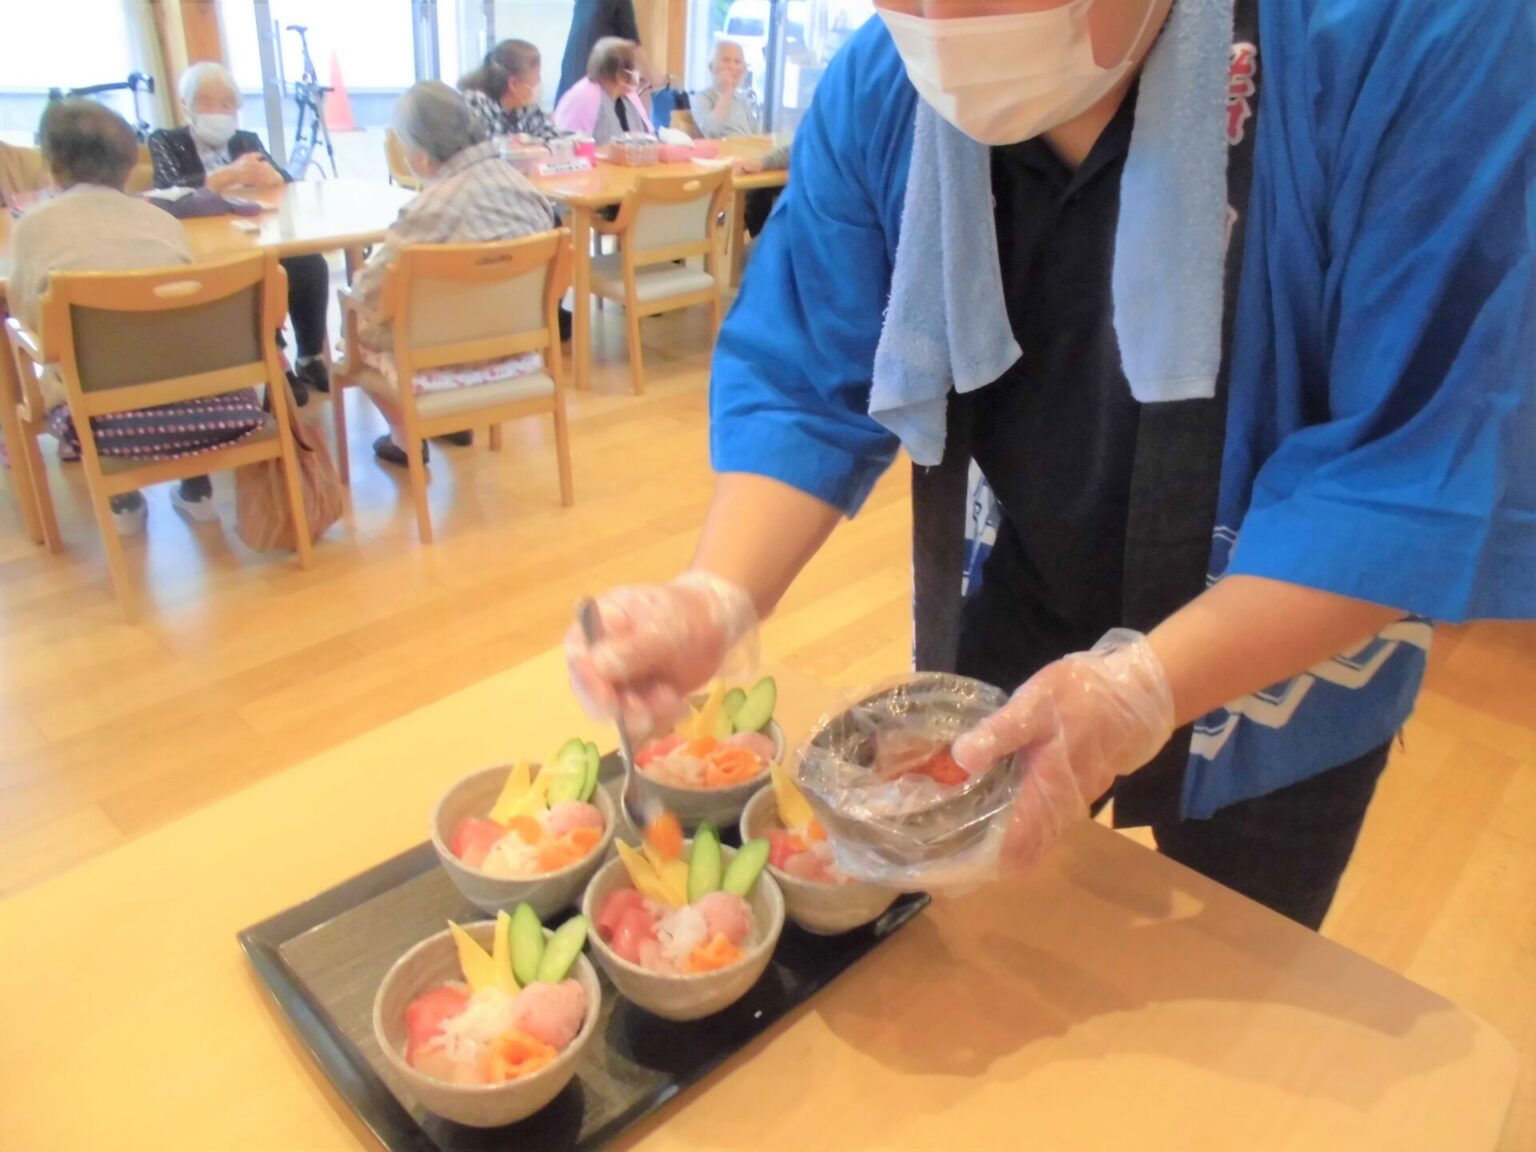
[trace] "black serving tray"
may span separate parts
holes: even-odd
[[[576,1079],[543,1111],[517,1125],[484,1131],[461,1126],[426,1112],[384,1061],[373,1036],[371,1014],[375,991],[390,966],[415,943],[441,930],[450,918],[462,923],[486,918],[457,892],[427,841],[298,905],[242,931],[237,938],[281,1014],[358,1117],[390,1152],[482,1152],[489,1149],[547,1152],[598,1149],[706,1074],[809,998],[914,917],[928,902],[926,895],[905,895],[874,925],[837,937],[817,937],[786,922],[771,963],[755,987],[729,1010],[695,1023],[664,1021],[622,999],[598,967],[603,999],[595,1041],[587,1047]]]

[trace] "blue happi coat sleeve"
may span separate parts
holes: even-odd
[[[790,184],[755,247],[740,295],[721,331],[712,367],[710,429],[712,462],[716,471],[750,473],[777,479],[854,515],[896,453],[897,439],[868,415],[872,368],[889,290],[908,164],[916,96],[880,20],[872,19],[838,54],[817,86],[812,108],[795,136]]]

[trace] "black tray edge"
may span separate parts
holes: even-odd
[[[236,937],[271,1001],[320,1070],[381,1146],[390,1152],[443,1152],[440,1144],[425,1130],[337,1025],[281,955],[281,945],[363,901],[379,895],[439,865],[434,848],[428,840],[238,933]],[[734,1050],[694,1067],[690,1072],[635,1102],[573,1146],[573,1152],[598,1149],[714,1072],[735,1054]],[[910,922],[931,902],[925,893],[905,893],[880,920],[884,927],[874,948]],[[762,1035],[768,1033],[814,998],[814,994],[766,1022]],[[860,956],[825,982],[818,991],[824,990],[865,957]]]

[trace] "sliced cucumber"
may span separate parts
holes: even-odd
[[[716,715],[713,729],[710,734],[718,741],[725,741],[735,734],[736,730],[731,720],[722,708]]]
[[[582,790],[578,799],[590,803],[598,785],[601,760],[601,754],[596,744],[587,741],[584,745],[585,761],[585,775]]]
[[[558,983],[566,979],[585,943],[588,931],[588,925],[585,916],[577,915],[564,923],[546,943],[537,977],[540,982]]]
[[[769,839],[758,838],[746,842],[736,853],[726,868],[720,886],[722,890],[746,898],[768,861],[771,848]]]
[[[512,968],[519,984],[525,987],[539,978],[540,965],[546,948],[543,926],[537,913],[527,904],[519,904],[513,913],[509,930]]]
[[[688,873],[687,895],[690,903],[696,902],[706,895],[720,889],[722,874],[722,857],[719,834],[712,824],[706,823],[700,824],[694,835]]]
[[[747,692],[739,687],[729,689],[723,700],[722,708],[726,716],[733,721],[742,705],[747,699]]]
[[[587,764],[586,745],[579,739],[571,739],[556,752],[553,763],[545,765],[541,771],[555,773],[546,792],[547,803],[552,807],[559,802],[579,799],[585,786],[588,769]]]
[[[734,715],[733,724],[737,732],[761,732],[772,719],[777,700],[776,683],[772,677],[766,677],[753,687]]]

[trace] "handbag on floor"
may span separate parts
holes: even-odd
[[[235,470],[236,500],[236,531],[241,540],[256,551],[295,550],[296,540],[282,460],[274,459],[243,465]],[[343,492],[339,477],[323,437],[299,418],[290,394],[291,427],[297,453],[303,504],[312,544],[343,514]]]

